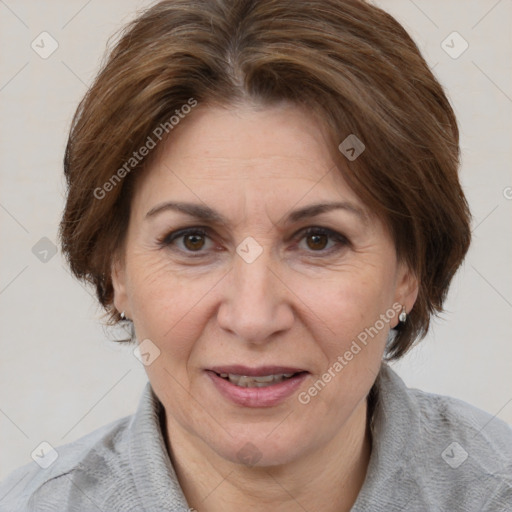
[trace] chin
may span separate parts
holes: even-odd
[[[214,442],[207,442],[216,453],[223,458],[233,463],[244,465],[250,467],[259,467],[280,466],[294,461],[306,452],[305,435],[300,435],[300,430],[296,429],[292,432],[284,429],[272,438],[268,435],[273,429],[256,430],[256,426],[240,432],[233,432],[231,436],[223,435],[223,441],[219,443],[218,437]],[[277,434],[276,429],[273,434]]]

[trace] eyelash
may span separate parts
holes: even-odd
[[[350,245],[348,239],[344,236],[330,229],[321,227],[309,227],[298,232],[293,238],[300,240],[312,235],[325,235],[330,237],[337,242],[338,247],[333,247],[329,249],[325,249],[309,252],[316,253],[320,253],[319,257],[329,255],[333,252],[340,251],[342,248]],[[195,227],[174,231],[166,235],[158,240],[158,245],[163,248],[168,248],[172,245],[174,241],[185,237],[192,234],[210,238],[210,229],[202,227]],[[200,257],[204,256],[204,252],[200,250],[198,251],[192,251],[177,249],[178,251],[183,252],[192,257]]]

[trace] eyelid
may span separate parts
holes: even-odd
[[[346,236],[332,229],[321,226],[312,225],[298,230],[297,232],[287,239],[287,241],[294,240],[300,241],[308,235],[319,234],[325,235],[336,241],[338,245],[351,246],[351,243]],[[191,226],[172,231],[157,239],[158,245],[163,248],[171,246],[173,242],[189,234],[198,234],[212,239],[212,235],[213,229],[207,226]],[[307,251],[313,255],[318,252],[318,257],[329,254],[334,251],[341,249],[334,247],[326,250]],[[204,255],[204,251],[185,251],[178,249],[179,252],[185,252],[188,256],[197,257]]]
[[[157,238],[158,244],[165,247],[172,244],[170,243],[188,234],[200,234],[204,236],[211,238],[211,228],[204,226],[193,226],[189,227],[183,228],[168,232],[162,237]]]
[[[323,234],[329,236],[331,239],[336,241],[338,245],[351,246],[351,243],[348,238],[344,235],[332,229],[320,226],[311,226],[302,229],[297,232],[292,238],[300,241],[308,235],[319,234]],[[314,256],[316,252],[319,257],[325,255],[341,250],[341,248],[336,246],[329,249],[317,251],[308,251]]]

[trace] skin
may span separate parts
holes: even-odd
[[[398,313],[390,308],[398,302],[410,311],[417,297],[418,285],[413,275],[398,261],[392,239],[382,223],[368,211],[342,178],[343,169],[336,167],[323,126],[311,114],[297,106],[284,103],[273,107],[200,105],[177,126],[148,169],[138,177],[125,245],[112,267],[115,307],[133,320],[138,340],[150,339],[161,353],[146,369],[152,388],[165,407],[168,450],[189,505],[199,511],[279,510],[283,512],[304,510],[349,511],[364,481],[371,452],[371,438],[366,427],[368,393],[378,373],[389,330],[398,323]],[[226,364],[294,366],[310,372],[298,391],[277,406],[254,408],[239,406],[221,396],[203,369]],[[391,309],[394,316],[308,404],[299,403],[298,395],[312,386],[349,348],[354,338]],[[171,209],[146,218],[148,211],[165,201],[181,201],[210,206],[228,219],[227,226],[202,221]],[[282,222],[291,211],[309,204],[345,200],[361,211],[361,216],[348,209],[338,209],[288,225]],[[237,254],[236,247],[250,235],[264,251],[250,264]],[[165,247],[157,242],[173,231],[200,226],[210,227],[208,236],[181,236]],[[339,242],[333,237],[300,234],[308,227],[323,227],[345,236],[348,242]],[[244,465],[237,454],[249,442],[260,458],[251,465]]]

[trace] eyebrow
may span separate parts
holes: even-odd
[[[148,211],[145,218],[147,219],[165,211],[177,211],[206,222],[214,223],[225,226],[229,225],[229,221],[221,214],[215,210],[207,206],[193,203],[179,202],[166,202],[155,206]],[[346,201],[340,202],[332,202],[309,205],[293,211],[286,216],[285,223],[294,223],[320,215],[337,209],[341,209],[353,214],[358,217],[365,223],[367,220],[367,216],[363,210],[354,204]]]

